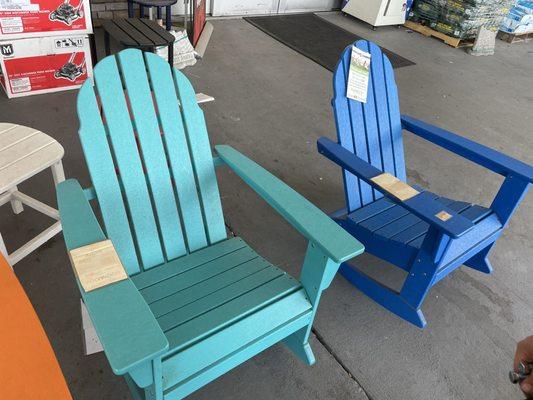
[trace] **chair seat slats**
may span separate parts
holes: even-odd
[[[289,332],[293,332],[307,325],[311,320],[312,311],[304,290],[301,289],[272,303],[263,302],[263,307],[230,325],[222,328],[210,336],[163,359],[163,371],[165,395],[181,397],[185,396],[200,385],[202,376],[218,377],[221,372],[239,364],[242,359],[247,359],[263,349],[272,345]]]
[[[166,297],[174,293],[179,290],[185,289],[199,280],[206,279],[219,274],[240,264],[252,260],[258,256],[249,247],[245,247],[234,252],[221,257],[214,262],[201,265],[193,269],[172,277],[149,287],[141,290],[141,293],[149,304]]]
[[[201,298],[194,301],[158,318],[158,321],[163,331],[166,332],[187,322],[203,314],[234,300],[247,293],[251,292],[285,274],[284,272],[274,267],[269,266],[268,262],[264,261],[260,263],[261,269],[255,273],[239,280],[236,280],[230,284]]]
[[[391,240],[420,250],[422,243],[429,228],[428,224],[402,207],[391,202],[385,198],[382,198],[348,215],[349,220],[356,224],[359,228],[364,230],[369,233],[387,240]],[[439,203],[457,212],[476,223],[490,214],[491,210],[481,206],[461,201],[457,201],[431,194]]]
[[[384,197],[356,210],[349,214],[349,218],[356,223],[360,223],[365,220],[369,219],[369,218],[395,206],[395,203],[388,199]]]
[[[268,267],[268,262],[260,257],[256,257],[221,273],[205,280],[192,284],[188,287],[155,302],[151,303],[150,307],[157,318],[165,315],[220,290],[252,275]]]
[[[246,243],[240,238],[230,238],[215,245],[201,249],[184,257],[173,260],[167,263],[164,268],[155,268],[132,277],[133,282],[139,290],[141,290],[177,275],[219,258],[225,255],[236,251],[246,246]]]
[[[375,229],[373,232],[377,235],[387,238],[391,238],[399,233],[408,229],[412,226],[420,222],[420,218],[408,212],[402,212],[400,217],[394,220],[390,220],[390,222],[385,225],[382,225],[379,229]],[[435,199],[439,196],[434,195]],[[396,206],[402,209],[404,209],[400,206]]]
[[[239,297],[221,305],[212,310],[200,314],[195,318],[165,332],[171,349],[178,351],[183,348],[203,339],[208,336],[268,305],[273,303],[288,295],[295,292],[301,288],[300,283],[293,278],[285,274],[253,290],[246,293]]]

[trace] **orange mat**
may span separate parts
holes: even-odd
[[[45,332],[29,300],[8,263],[0,253],[0,364],[1,398],[7,400],[29,399],[42,400],[72,400],[66,383],[52,348],[48,340]]]

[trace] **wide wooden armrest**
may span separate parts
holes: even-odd
[[[445,234],[455,238],[459,237],[475,226],[471,221],[443,205],[426,192],[420,192],[404,183],[399,184],[395,181],[390,185],[380,179],[385,175],[382,171],[363,160],[330,139],[321,136],[317,143],[319,152],[338,165],[366,182],[392,200]]]
[[[318,208],[283,182],[253,161],[228,145],[219,145],[214,147],[222,160],[241,178],[296,229],[311,242],[317,245],[329,258],[338,263],[346,261],[358,255],[364,251],[364,246],[340,227]]]
[[[83,299],[109,362],[115,374],[123,375],[144,362],[155,358],[165,353],[169,345],[167,340],[146,302],[134,284],[129,278],[89,292],[85,291],[76,277]],[[57,187],[57,194],[59,210],[66,246],[69,251],[94,243],[107,240],[81,187],[77,181],[71,179],[60,183]]]
[[[512,175],[533,184],[533,167],[521,161],[508,156],[502,153],[463,137],[406,115],[402,115],[401,119],[403,129],[407,130],[431,142],[503,176]]]

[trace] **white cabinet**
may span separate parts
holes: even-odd
[[[328,11],[340,7],[340,0],[212,0],[212,16],[262,14],[271,14],[297,12],[324,11]]]
[[[405,21],[405,17],[407,4],[407,0],[349,0],[347,4],[343,7],[342,11],[368,23],[373,26],[396,25],[402,25]]]
[[[292,12],[301,12],[324,11],[329,11],[335,8],[340,8],[340,0],[279,0],[279,13]]]
[[[213,0],[213,10],[212,12],[213,16],[239,15],[254,14],[264,14],[277,13],[279,0]]]

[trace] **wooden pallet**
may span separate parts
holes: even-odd
[[[461,39],[452,37],[421,24],[411,21],[406,21],[404,25],[407,28],[422,34],[429,37],[434,37],[443,40],[447,44],[455,48],[462,47],[468,47],[473,46],[474,40],[472,39]]]
[[[514,34],[501,31],[499,31],[497,37],[502,40],[506,42],[511,43],[527,42],[532,39],[533,39],[533,32],[526,33],[522,34]]]

